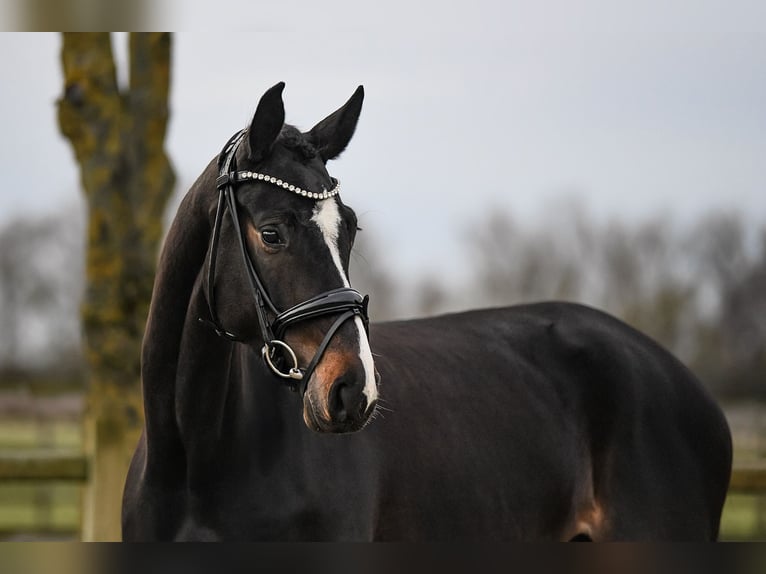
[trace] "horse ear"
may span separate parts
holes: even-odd
[[[312,128],[309,133],[309,138],[317,148],[324,162],[334,159],[344,151],[354,133],[361,110],[364,94],[364,87],[360,85],[348,101],[340,108]]]
[[[273,145],[283,126],[285,117],[284,105],[282,98],[282,92],[285,86],[284,82],[279,82],[264,93],[260,100],[249,129],[248,138],[250,149],[250,159],[257,162],[262,160],[270,154]]]

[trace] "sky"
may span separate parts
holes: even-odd
[[[553,213],[580,203],[595,217],[635,221],[663,213],[684,224],[714,210],[740,210],[755,221],[766,221],[766,8],[764,1],[527,1],[451,3],[390,1],[373,5],[335,1],[260,3],[258,14],[239,12],[244,3],[223,0],[216,21],[231,21],[231,26],[208,26],[215,31],[175,34],[170,125],[167,142],[182,194],[230,135],[249,121],[261,94],[277,81],[285,81],[286,121],[306,130],[346,101],[359,83],[365,85],[365,102],[357,132],[347,151],[328,168],[343,184],[343,200],[358,211],[361,226],[381,244],[382,264],[401,274],[417,275],[444,269],[456,276],[455,251],[492,210],[508,210],[521,222],[543,222]],[[71,151],[56,129],[55,101],[61,91],[58,34],[4,34],[0,34],[0,224],[15,216],[48,213],[78,200],[78,177]],[[212,17],[197,1],[173,11],[170,23],[182,30]],[[126,37],[115,35],[117,59],[124,63]]]

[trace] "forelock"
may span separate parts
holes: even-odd
[[[306,136],[293,126],[285,124],[282,129],[278,138],[277,143],[288,149],[296,152],[301,155],[304,159],[313,159],[317,154],[317,148],[310,142]]]

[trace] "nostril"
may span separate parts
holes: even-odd
[[[346,422],[349,418],[354,419],[358,419],[362,417],[364,413],[366,405],[365,396],[358,389],[352,378],[345,375],[337,378],[331,389],[329,399],[330,410],[334,419],[338,422]]]
[[[345,410],[353,415],[353,418],[357,419],[361,417],[364,413],[366,402],[365,396],[358,390],[358,386],[344,385],[341,389],[340,393]]]
[[[340,377],[334,382],[330,392],[329,401],[330,413],[332,413],[337,421],[344,422],[347,418],[347,413],[344,404],[343,390],[348,386],[343,377]]]

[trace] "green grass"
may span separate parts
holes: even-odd
[[[721,522],[721,529],[720,536],[721,540],[735,541],[756,540],[766,540],[766,494],[757,495],[730,494],[726,501]]]

